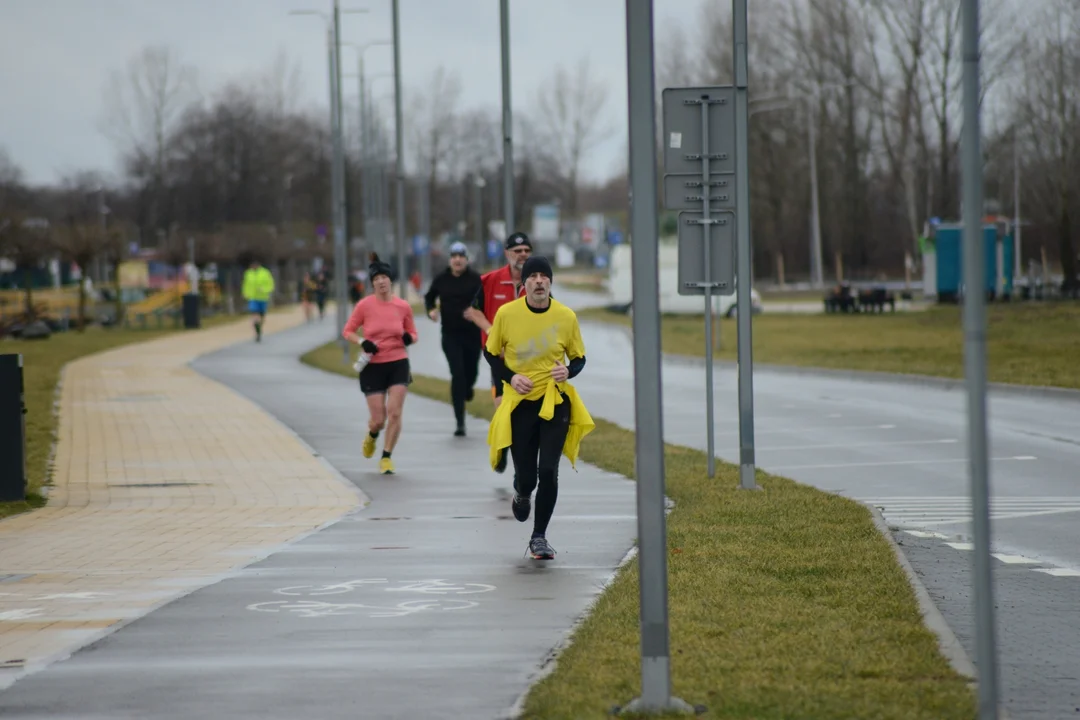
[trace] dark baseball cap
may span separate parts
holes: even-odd
[[[515,232],[508,237],[505,244],[505,248],[509,250],[523,245],[532,248],[532,243],[528,236],[522,232]]]

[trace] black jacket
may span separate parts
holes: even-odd
[[[471,306],[473,300],[482,287],[481,275],[470,267],[459,276],[455,276],[449,268],[435,277],[424,297],[425,307],[429,313],[435,306],[437,298],[441,304],[440,315],[443,332],[480,331],[476,325],[463,317],[464,311]]]

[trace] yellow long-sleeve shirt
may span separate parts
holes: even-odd
[[[550,375],[556,363],[586,356],[576,315],[570,308],[554,299],[545,312],[535,312],[527,307],[525,298],[520,298],[500,307],[487,337],[486,350],[493,355],[503,354],[507,366],[517,373],[527,376],[533,383],[532,391],[523,396],[505,382],[503,399],[489,426],[488,441],[492,469],[497,465],[501,450],[510,446],[512,441],[511,414],[521,401],[543,399],[540,411],[540,418],[551,420],[555,406],[564,402],[560,393],[564,393],[571,406],[569,430],[562,451],[575,468],[582,439],[595,428],[595,424],[577,391],[568,381],[556,382]]]

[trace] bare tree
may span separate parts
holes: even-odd
[[[927,26],[930,0],[874,0],[867,16],[871,69],[866,85],[877,121],[878,131],[889,165],[894,183],[903,189],[907,222],[913,251],[917,253],[921,224],[930,208],[919,211],[919,138],[924,136],[920,69],[928,47]]]
[[[162,194],[166,167],[166,150],[170,136],[186,106],[196,95],[196,73],[193,67],[181,64],[168,47],[147,46],[128,61],[125,70],[112,72],[104,94],[105,112],[101,127],[102,131],[116,143],[129,167],[138,171],[142,184],[150,190],[149,228],[157,228],[161,219]]]
[[[545,142],[551,150],[566,188],[567,216],[573,218],[577,213],[577,194],[581,164],[610,129],[600,123],[602,111],[607,99],[607,87],[592,77],[588,56],[583,56],[572,72],[560,64],[541,89],[538,101],[539,114],[543,121],[542,130]]]
[[[1040,34],[1023,64],[1023,81],[1019,89],[1017,125],[1026,130],[1023,147],[1033,155],[1041,172],[1036,177],[1040,209],[1052,220],[1057,236],[1059,257],[1063,273],[1063,292],[1074,296],[1079,289],[1074,225],[1080,193],[1080,91],[1076,81],[1080,74],[1080,8],[1068,0],[1055,0],[1038,22]]]

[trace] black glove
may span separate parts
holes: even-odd
[[[405,331],[402,336],[403,342],[406,347],[412,344],[413,340],[411,334]]]
[[[373,342],[368,339],[364,339],[361,345],[362,349],[366,352],[372,355],[376,354],[378,350],[377,346]]]

